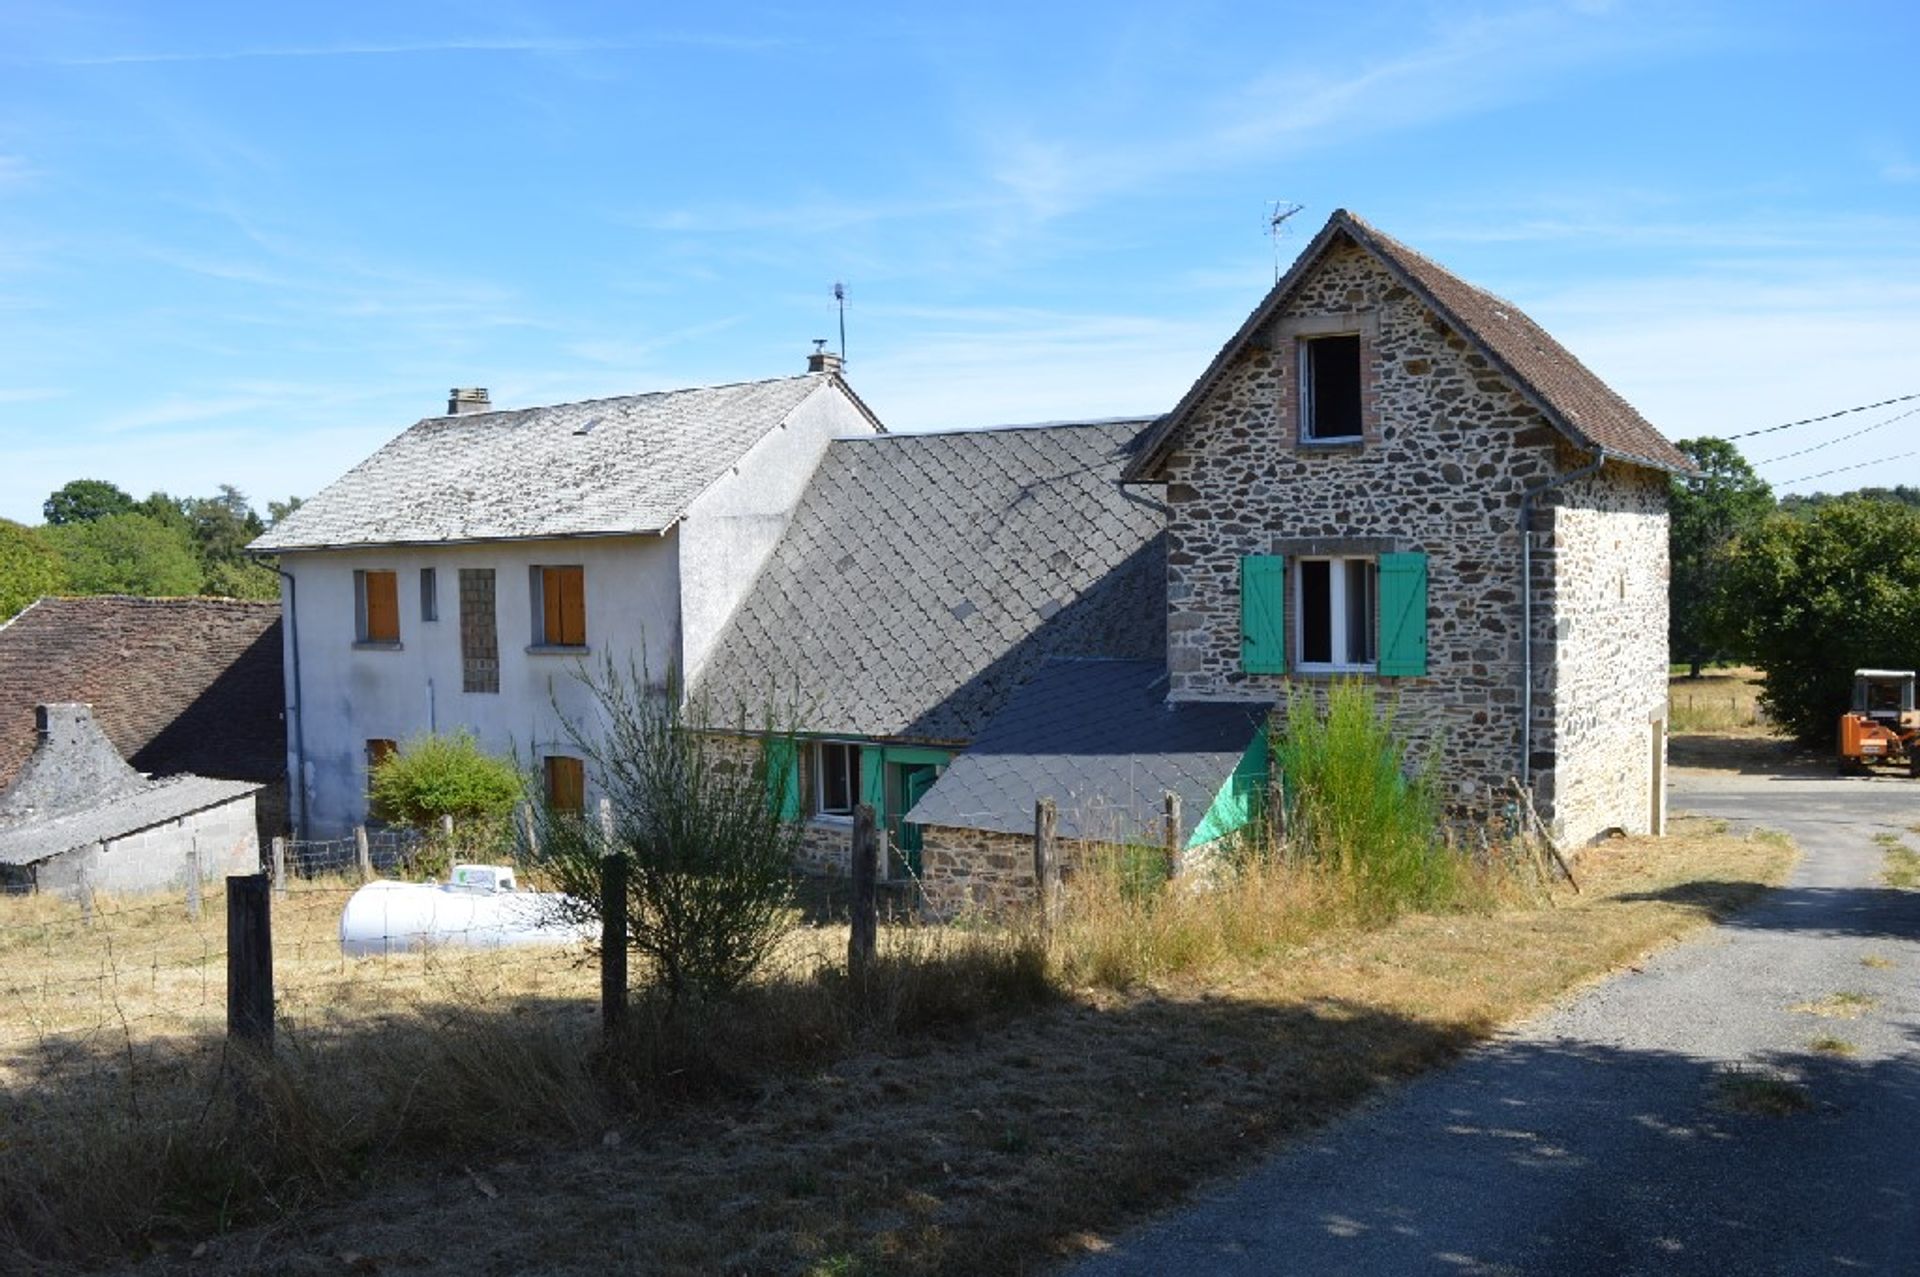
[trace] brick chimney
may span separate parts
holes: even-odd
[[[488,389],[483,387],[461,388],[456,387],[450,390],[447,410],[447,415],[492,412]]]
[[[827,339],[814,339],[815,350],[808,357],[808,373],[839,373],[842,368],[842,356],[826,349]]]

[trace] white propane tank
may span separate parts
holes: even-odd
[[[517,891],[511,867],[494,865],[455,865],[446,884],[424,884],[379,880],[364,885],[348,899],[340,924],[340,948],[347,957],[405,953],[433,945],[486,949],[526,945],[562,945],[592,939],[592,925],[570,921],[563,894]]]

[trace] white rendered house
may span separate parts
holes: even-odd
[[[836,357],[821,353],[804,376],[508,411],[492,411],[485,391],[455,390],[446,415],[419,421],[252,543],[253,551],[280,555],[285,636],[290,818],[301,837],[336,837],[366,818],[367,766],[400,742],[427,731],[471,730],[485,748],[539,761],[556,799],[583,800],[585,773],[560,720],[584,721],[593,707],[576,675],[583,662],[643,666],[656,681],[677,668],[690,682],[784,529],[830,439],[885,430],[839,377]]]

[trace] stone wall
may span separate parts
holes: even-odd
[[[202,882],[219,882],[229,875],[259,873],[261,864],[254,796],[250,794],[99,844],[56,855],[36,866],[35,881],[40,891],[73,896],[83,888],[117,895],[183,889],[196,864]]]
[[[1556,831],[1568,843],[1581,844],[1614,827],[1637,834],[1651,830],[1657,801],[1653,786],[1658,762],[1664,758],[1668,659],[1667,637],[1668,573],[1667,479],[1639,467],[1610,466],[1601,475],[1572,484],[1551,517],[1551,537],[1556,573],[1550,657],[1542,676],[1550,688],[1551,715],[1534,747],[1543,791],[1549,793]]]
[[[1321,693],[1334,676],[1307,672],[1254,676],[1241,671],[1240,560],[1249,555],[1424,553],[1428,564],[1427,675],[1377,679],[1397,705],[1398,727],[1417,758],[1437,753],[1443,794],[1454,807],[1473,809],[1522,770],[1521,511],[1523,493],[1587,460],[1472,345],[1405,289],[1369,253],[1338,241],[1306,276],[1286,308],[1246,349],[1194,411],[1163,472],[1168,482],[1169,671],[1175,699],[1277,698],[1303,687]],[[1583,811],[1578,827],[1627,788],[1618,760],[1629,732],[1647,732],[1647,708],[1640,693],[1609,703],[1589,672],[1630,654],[1638,671],[1648,643],[1664,646],[1664,580],[1650,569],[1655,533],[1647,496],[1665,476],[1612,465],[1573,495],[1550,494],[1541,501],[1535,529],[1557,526],[1568,536],[1591,534],[1630,548],[1629,599],[1605,611],[1608,618],[1632,618],[1636,639],[1600,642],[1608,620],[1576,618],[1600,599],[1581,546],[1571,552],[1579,578],[1556,609],[1552,580],[1559,547],[1537,556],[1535,632],[1535,754],[1595,747],[1612,762],[1556,772],[1537,786],[1543,813],[1551,815],[1556,779]],[[1297,422],[1298,342],[1338,330],[1362,334],[1363,437],[1353,442],[1301,442]],[[1556,693],[1573,695],[1577,724],[1554,731]],[[1295,652],[1299,616],[1290,593],[1286,616],[1288,652]],[[1580,512],[1554,524],[1562,502]]]

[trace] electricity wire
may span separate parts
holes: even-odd
[[[1862,405],[1769,427],[1725,436],[1729,441],[1769,434],[1804,425],[1832,419],[1851,414],[1920,399],[1920,391],[1873,403]]]
[[[1806,455],[1873,432],[1891,424],[1920,413],[1920,407],[1915,407],[1874,424],[1798,450],[1763,460],[1752,462],[1756,466],[1765,466],[1789,459]]]
[[[1899,454],[1835,468],[1789,480],[1781,481],[1778,486],[1784,487],[1832,475],[1883,464],[1920,455],[1920,449]]]

